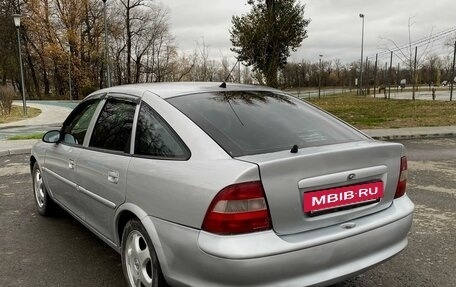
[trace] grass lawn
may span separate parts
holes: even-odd
[[[12,106],[12,109],[10,114],[5,116],[5,115],[0,114],[0,123],[5,123],[22,120],[26,118],[23,117],[23,107],[21,106]],[[35,108],[27,107],[27,118],[32,118],[38,116],[41,112],[41,110]]]
[[[419,100],[407,100],[375,98],[351,95],[347,94],[346,95],[328,96],[320,99],[312,97],[311,102],[329,112],[360,129],[385,128],[417,127],[428,126],[441,126],[456,125],[456,102],[431,101]]]
[[[8,140],[19,140],[36,139],[42,139],[44,132],[36,132],[38,133],[27,134],[17,135],[9,137]]]

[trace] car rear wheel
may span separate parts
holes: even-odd
[[[43,179],[41,170],[36,162],[33,167],[32,173],[33,177],[33,187],[35,202],[37,209],[39,214],[43,216],[48,216],[52,214],[55,210],[55,204],[49,195],[45,186]]]
[[[164,278],[154,249],[151,241],[143,225],[138,220],[134,219],[127,223],[124,229],[122,237],[122,252],[121,254],[123,271],[129,287],[161,287],[168,286]]]

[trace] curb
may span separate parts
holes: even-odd
[[[370,136],[374,139],[383,141],[396,140],[401,140],[418,139],[439,138],[452,137],[456,137],[456,133],[435,133],[433,134],[423,134],[403,135],[394,135],[374,136]]]
[[[0,151],[0,157],[7,156],[15,155],[30,154],[31,152],[31,148],[23,148],[19,149],[11,149],[3,151]]]

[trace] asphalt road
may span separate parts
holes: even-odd
[[[67,214],[62,212],[56,217],[44,218],[35,213],[27,155],[20,156],[0,157],[0,286],[124,286],[119,255]],[[456,138],[403,141],[408,150],[409,166],[409,186],[408,193],[417,206],[407,249],[391,260],[351,280],[338,284],[332,287],[361,287],[384,286],[392,287],[413,286],[456,286],[456,208]]]
[[[45,124],[38,124],[35,122],[36,118],[32,121],[30,125],[24,125],[19,122],[17,125],[0,127],[0,140],[3,140],[13,136],[20,135],[32,134],[37,133],[43,133],[50,130],[56,129],[60,129],[61,124],[66,117],[66,114],[64,118],[59,118],[54,122],[49,123],[47,120]],[[71,101],[27,101],[27,104],[39,104],[49,106],[54,106],[66,108],[68,109],[68,113],[77,106],[78,102],[74,101],[70,102]],[[22,102],[15,102],[14,104],[22,105]],[[48,121],[50,119],[46,117]]]
[[[354,286],[358,287],[383,286],[441,286],[456,287],[456,151],[456,138],[448,138],[446,139],[427,139],[402,141],[407,150],[409,172],[408,173],[408,195],[416,205],[412,229],[409,235],[409,245],[402,253],[385,263],[352,280],[336,285],[338,287]]]

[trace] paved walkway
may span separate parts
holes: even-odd
[[[441,127],[422,127],[408,128],[386,129],[368,129],[362,131],[375,139],[382,140],[394,140],[419,138],[442,137],[456,137],[456,126],[445,126]],[[32,126],[45,126],[60,125],[71,111],[71,109],[54,105],[46,105],[35,103],[28,103],[29,106],[38,108],[42,110],[41,114],[37,117],[11,123],[4,124],[0,124],[0,129],[14,129],[15,127]],[[38,142],[40,140],[0,140],[0,156],[15,154],[25,154],[30,153],[30,150],[34,143]]]
[[[68,115],[72,110],[68,108],[57,106],[47,105],[36,103],[27,103],[27,106],[30,107],[37,108],[41,110],[41,114],[36,117],[8,123],[4,123],[0,124],[0,129],[3,128],[30,126],[61,125]]]

